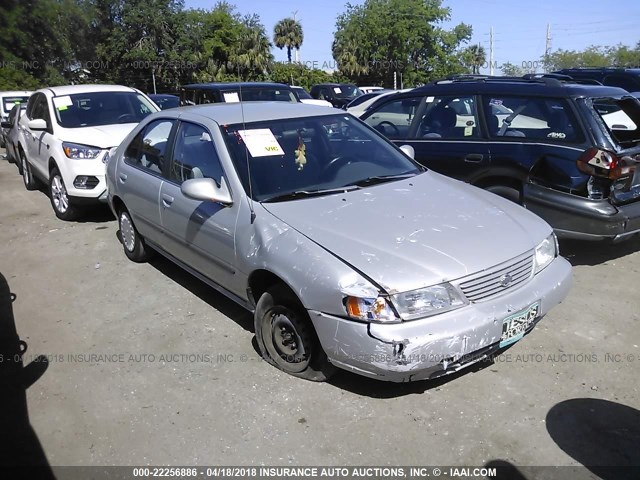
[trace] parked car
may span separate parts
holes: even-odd
[[[241,101],[276,101],[294,103],[299,103],[299,99],[293,90],[288,85],[276,83],[256,82],[242,82],[238,83],[211,83],[187,85],[181,88],[181,100],[184,105],[194,105],[214,103],[232,103]]]
[[[162,110],[170,108],[175,108],[180,107],[181,103],[180,101],[180,97],[170,94],[149,94],[148,97]]]
[[[566,75],[570,76],[575,79],[582,80],[594,80],[604,85],[622,88],[630,92],[640,91],[640,68],[619,68],[611,67],[593,68],[570,68],[560,70],[554,73]]]
[[[7,121],[9,113],[16,104],[26,103],[32,93],[31,91],[0,91],[0,122]],[[3,127],[0,131],[0,147],[5,147],[6,143],[6,135],[8,132]]]
[[[297,86],[291,86],[292,89],[297,95],[300,100],[300,102],[308,104],[315,105],[330,107],[333,105],[326,100],[314,99],[303,87]]]
[[[432,378],[459,370],[519,339],[568,294],[572,268],[559,254],[552,228],[537,216],[493,194],[426,170],[410,158],[411,148],[402,151],[348,113],[324,107],[263,102],[239,106],[223,104],[162,111],[143,120],[111,155],[107,165],[108,201],[119,222],[119,234],[126,257],[137,262],[146,260],[153,251],[159,252],[254,313],[256,340],[264,359],[287,373],[312,380],[328,379],[336,367],[383,380],[404,381]]]
[[[385,90],[384,87],[376,86],[359,86],[360,91],[364,94],[366,94],[371,93],[376,91]]]
[[[343,108],[352,100],[358,96],[363,95],[359,88],[351,84],[328,83],[326,84],[319,84],[312,86],[310,93],[313,98],[329,101],[335,108]]]
[[[25,113],[18,123],[22,132],[18,145],[18,150],[25,187],[29,190],[37,189],[42,182],[48,186],[52,207],[57,217],[64,220],[71,220],[78,217],[82,207],[106,201],[105,167],[104,163],[109,149],[118,145],[137,123],[151,113],[158,111],[158,107],[140,91],[128,87],[113,85],[77,85],[71,86],[50,87],[36,91],[29,99]]]
[[[346,106],[345,110],[353,115],[358,117],[362,116],[364,112],[381,99],[394,93],[408,91],[411,89],[407,89],[403,90],[380,90],[357,97],[348,104]]]
[[[414,148],[417,161],[439,172],[487,189],[523,205],[549,222],[559,236],[588,240],[622,240],[640,232],[640,134],[640,102],[622,89],[597,85],[583,85],[551,78],[512,79],[508,77],[439,81],[383,100],[365,112],[361,119],[400,145],[407,144]]]
[[[3,120],[1,124],[3,131],[5,131],[5,141],[6,157],[9,162],[20,165],[19,158],[17,152],[17,146],[19,142],[19,138],[20,132],[18,124],[20,118],[26,110],[26,103],[22,104],[15,104],[9,113],[7,120]],[[19,168],[21,175],[22,173],[20,167]]]

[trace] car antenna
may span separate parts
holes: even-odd
[[[250,165],[248,148],[245,140],[244,143],[244,147],[247,170],[248,175],[249,191],[248,203],[250,211],[250,223],[253,224],[255,220],[256,216],[255,211],[253,207],[253,202],[252,181]],[[237,65],[238,70],[239,86],[239,101],[241,112],[242,121],[243,129],[246,133],[246,125],[243,105],[242,86],[242,79],[240,73],[240,67],[241,66]]]

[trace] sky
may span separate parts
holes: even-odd
[[[444,25],[449,28],[463,22],[473,26],[473,35],[470,43],[483,45],[489,58],[490,46],[490,31],[493,26],[494,62],[499,66],[507,62],[527,68],[535,67],[545,51],[547,24],[550,28],[551,50],[581,50],[591,45],[610,46],[620,44],[635,46],[640,40],[640,0],[619,0],[615,2],[588,0],[536,0],[532,1],[512,0],[444,0],[442,4],[451,8],[451,20]],[[328,70],[336,69],[331,53],[331,46],[337,16],[345,11],[346,0],[229,0],[241,14],[257,12],[271,37],[275,23],[281,19],[295,14],[303,29],[304,41],[299,54],[299,60],[310,66]],[[185,0],[186,8],[212,9],[216,0]],[[281,50],[274,47],[273,53],[277,61],[287,61],[286,49]],[[363,4],[364,0],[349,0],[353,4]],[[481,73],[489,73],[488,67]]]

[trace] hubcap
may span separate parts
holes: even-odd
[[[51,193],[53,202],[55,207],[60,213],[64,213],[67,211],[69,204],[66,189],[60,175],[57,175],[52,178]]]
[[[133,225],[129,217],[125,212],[120,215],[120,232],[122,240],[124,246],[129,252],[133,252],[135,245],[135,233]]]
[[[306,353],[304,342],[290,318],[284,313],[273,314],[271,325],[271,331],[272,343],[276,351],[279,358],[284,362],[290,364],[300,364],[305,362],[306,358]]]

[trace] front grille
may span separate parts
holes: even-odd
[[[533,252],[527,252],[527,253],[509,261],[482,272],[466,277],[457,283],[461,290],[469,301],[476,302],[490,299],[525,282],[533,276],[534,258]]]

